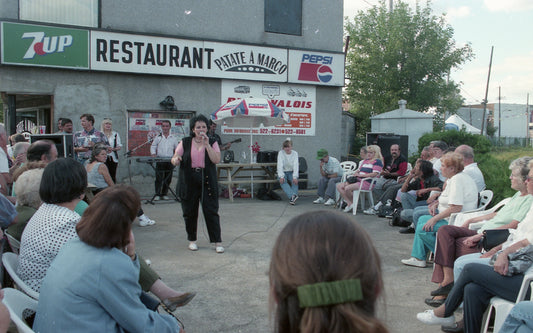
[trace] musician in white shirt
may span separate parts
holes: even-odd
[[[168,158],[168,162],[156,162],[156,170],[155,189],[156,195],[154,200],[167,200],[169,199],[167,195],[170,184],[172,180],[172,173],[174,168],[169,159],[173,156],[174,152],[178,145],[178,138],[170,133],[171,124],[169,120],[163,120],[161,124],[162,133],[161,133],[153,140],[150,151],[152,157]]]

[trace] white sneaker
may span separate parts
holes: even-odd
[[[427,310],[425,311],[417,314],[417,319],[426,324],[431,325],[452,325],[455,321],[455,319],[453,315],[448,317],[436,317],[433,310]]]
[[[322,204],[326,201],[321,197],[320,197],[314,201],[312,202],[315,204]]]
[[[400,261],[405,265],[423,268],[427,267],[425,266],[427,265],[425,260],[420,260],[416,258],[412,257],[409,259],[404,259]]]
[[[167,195],[163,195],[161,198],[161,200],[169,200],[170,199]]]
[[[220,254],[224,253],[225,250],[224,247],[220,246],[216,246],[215,250],[217,254],[218,253]]]
[[[195,242],[191,242],[188,247],[189,250],[193,251],[197,251],[198,249],[198,247],[196,243]]]
[[[330,206],[335,205],[336,201],[331,198],[330,198],[323,204],[326,206]]]
[[[159,196],[155,196],[153,200],[153,201],[157,201],[161,200],[161,197]]]
[[[349,205],[344,209],[344,212],[348,213],[352,211],[353,209],[353,204]]]
[[[371,215],[376,215],[377,213],[377,211],[372,207],[370,208],[369,208],[363,211],[364,214]]]
[[[147,217],[144,213],[143,215],[142,215],[138,218],[139,220],[139,225],[142,227],[154,225],[156,222]]]

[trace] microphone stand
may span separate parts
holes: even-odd
[[[130,185],[132,185],[131,174],[131,155],[136,151],[147,144],[152,142],[153,141],[152,137],[145,142],[137,146],[132,149],[127,151],[124,155],[128,160],[128,170]]]

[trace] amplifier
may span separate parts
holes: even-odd
[[[277,159],[278,151],[259,151],[257,155],[257,162],[260,163],[276,163],[277,161]]]

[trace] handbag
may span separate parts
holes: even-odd
[[[488,251],[497,246],[505,242],[509,235],[509,229],[490,229],[485,231],[484,229],[482,238],[478,244],[486,251]]]
[[[354,176],[350,176],[346,178],[346,181],[351,184],[357,183],[359,181],[358,177]]]
[[[509,262],[508,266],[508,270],[506,276],[510,276],[523,273],[529,269],[533,263],[533,245],[529,245],[524,247],[515,252],[509,254],[508,257]],[[503,251],[501,250],[494,254],[491,258],[489,263],[492,267],[498,256]]]

